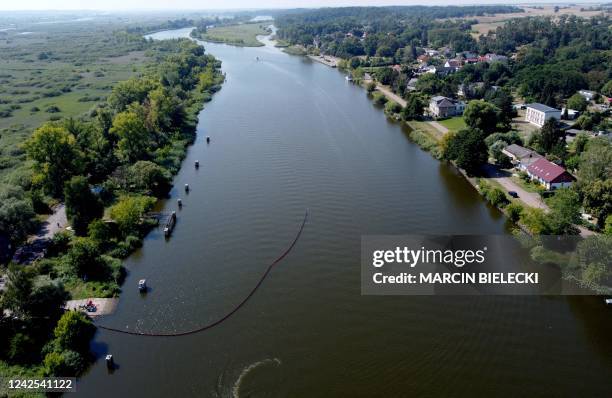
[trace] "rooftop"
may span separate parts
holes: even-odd
[[[538,103],[532,103],[530,104],[526,104],[527,109],[528,108],[532,108],[545,113],[552,112],[560,112],[560,110],[555,108],[550,107],[546,105]]]
[[[553,163],[549,161],[544,158],[540,158],[528,167],[528,171],[532,174],[546,182],[550,183],[561,182],[570,182],[574,180],[574,179],[564,168]]]

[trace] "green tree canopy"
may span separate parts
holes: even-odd
[[[67,311],[60,318],[54,331],[54,335],[58,344],[64,350],[72,350],[80,353],[89,352],[89,342],[95,331],[95,327],[92,323],[82,312],[76,311]]]
[[[32,136],[24,145],[28,156],[36,162],[36,169],[40,174],[47,191],[56,197],[59,197],[63,194],[64,182],[80,171],[82,165],[81,158],[81,154],[77,147],[75,137],[71,134],[63,127],[48,123],[36,130]]]
[[[498,122],[500,119],[500,110],[494,105],[483,100],[474,100],[469,102],[465,109],[463,117],[467,125],[473,129],[479,129],[487,136],[499,130]]]
[[[132,110],[128,110],[117,114],[114,120],[110,132],[118,137],[117,150],[118,157],[125,162],[132,163],[143,158],[147,155],[150,144],[149,135],[143,115]]]
[[[575,110],[582,112],[586,110],[588,104],[585,98],[581,95],[577,93],[576,93],[569,98],[567,102],[567,108]]]
[[[87,231],[87,226],[93,219],[101,217],[103,212],[103,206],[97,195],[92,192],[86,178],[81,176],[74,176],[66,185],[64,191],[65,203],[67,216],[68,216],[75,231],[79,235],[85,235]]]

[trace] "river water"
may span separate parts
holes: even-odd
[[[612,396],[612,314],[603,307],[600,297],[377,297],[360,295],[360,237],[365,234],[503,234],[508,232],[503,216],[485,203],[462,177],[411,142],[399,125],[391,122],[368,100],[364,90],[345,81],[341,72],[301,57],[286,55],[267,43],[263,48],[243,48],[205,43],[206,50],[222,60],[227,81],[200,115],[197,139],[175,181],[172,199],[159,205],[165,210],[175,210],[177,197],[185,203],[170,241],[158,229],[149,234],[142,248],[126,261],[128,274],[117,312],[102,321],[106,325],[133,330],[170,332],[189,329],[216,320],[244,298],[272,260],[284,250],[296,234],[306,208],[310,209],[308,223],[295,249],[276,267],[248,304],[223,324],[203,333],[177,338],[138,337],[99,331],[92,346],[98,355],[113,353],[118,368],[111,374],[100,359],[78,383],[78,396],[210,397],[437,396],[469,397],[480,396]],[[187,36],[189,29],[154,34],[156,39]],[[143,277],[151,288],[146,296],[139,295],[135,285]],[[182,188],[186,182],[192,187],[187,196]],[[198,171],[193,166],[195,159],[201,162]]]

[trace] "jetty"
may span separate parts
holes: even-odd
[[[84,299],[67,301],[64,307],[65,310],[70,310],[81,311],[90,317],[94,317],[113,314],[116,309],[118,302],[118,298],[88,298]]]

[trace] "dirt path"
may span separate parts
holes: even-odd
[[[65,229],[68,225],[68,223],[64,204],[59,204],[53,208],[53,212],[41,226],[38,232],[34,235],[29,238],[28,242],[40,239],[51,239],[56,233],[61,231]]]
[[[449,131],[449,129],[438,122],[436,121],[429,121],[431,122],[426,122],[438,130],[443,135],[447,134]]]
[[[406,101],[391,91],[389,87],[379,84],[378,82],[376,87],[378,91],[382,92],[388,99],[392,100],[397,103],[404,107],[406,106]]]

